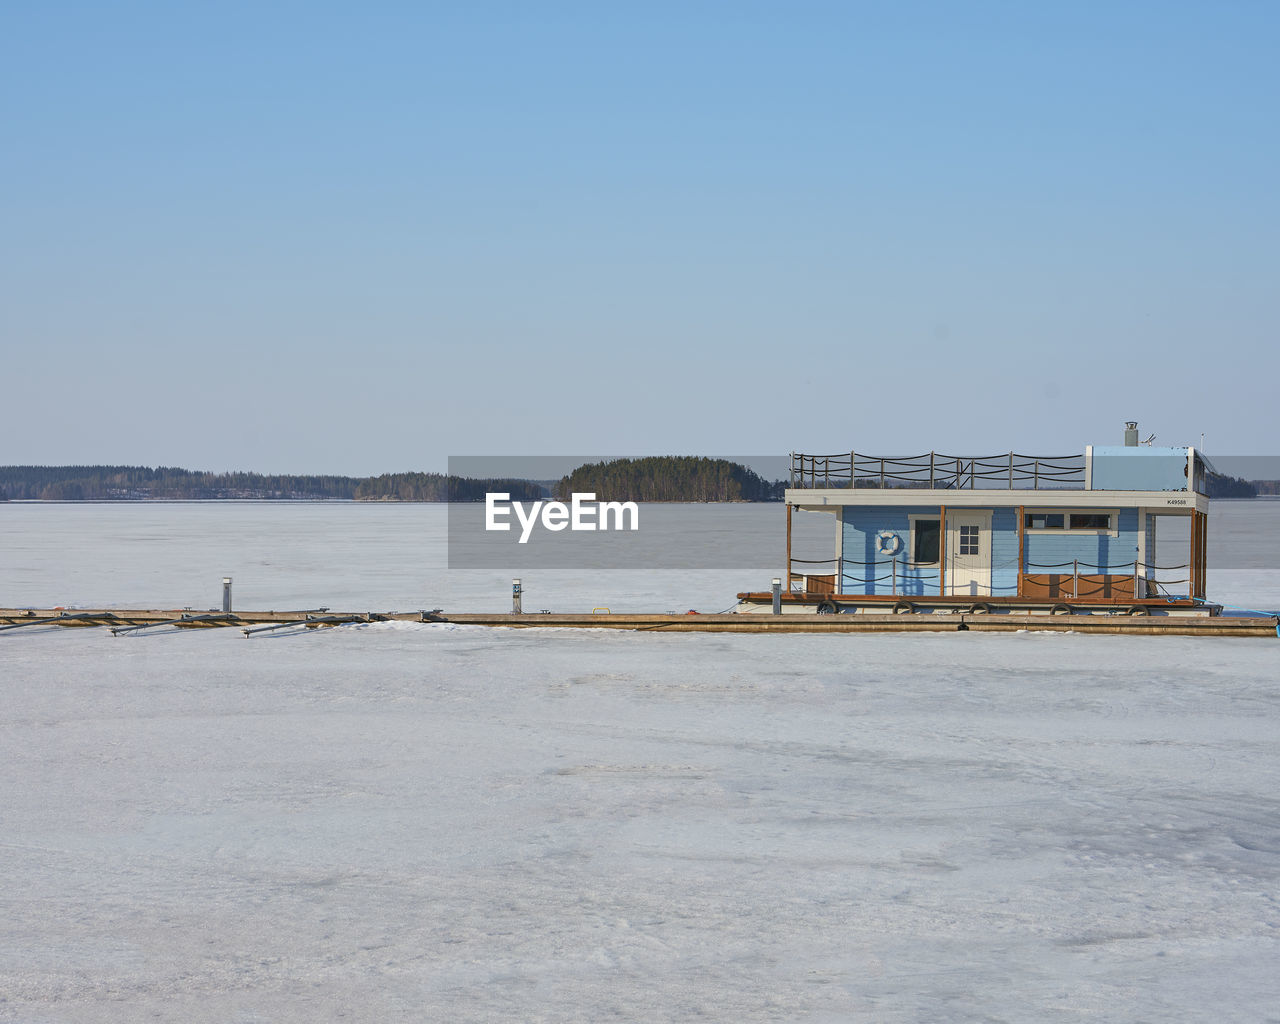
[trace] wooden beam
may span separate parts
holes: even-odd
[[[1201,568],[1200,581],[1201,591],[1199,596],[1203,599],[1207,597],[1207,513],[1201,513],[1202,531],[1202,538],[1200,547],[1201,557]]]
[[[1204,530],[1203,513],[1197,511],[1196,516],[1196,584],[1191,593],[1194,598],[1204,598]]]
[[[939,538],[939,596],[945,596],[946,592],[945,588],[946,546],[946,506],[942,505],[940,509]]]
[[[1198,537],[1199,529],[1198,512],[1193,511],[1190,534],[1188,595],[1195,598],[1198,582]]]
[[[1193,510],[1191,528],[1190,568],[1188,590],[1189,596],[1194,597],[1198,596],[1199,580],[1199,513]]]
[[[786,503],[786,593],[790,593],[792,588],[792,515],[793,509],[791,503]]]
[[[1193,511],[1192,532],[1192,578],[1190,595],[1195,598],[1204,599],[1207,591],[1206,581],[1207,559],[1207,513]]]
[[[1201,530],[1200,518],[1201,513],[1193,510],[1190,534],[1188,593],[1192,598],[1201,596],[1200,573],[1200,552]]]
[[[1018,516],[1018,547],[1017,596],[1021,597],[1023,593],[1023,576],[1025,569],[1025,507],[1020,505],[1017,512]]]

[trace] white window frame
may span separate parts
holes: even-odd
[[[1119,510],[1077,508],[1024,508],[1024,517],[1036,515],[1052,515],[1061,514],[1064,518],[1064,523],[1070,523],[1070,516],[1074,514],[1093,515],[1108,515],[1110,527],[1106,529],[1093,528],[1047,527],[1034,527],[1025,525],[1025,517],[1023,524],[1024,531],[1029,534],[1058,535],[1084,535],[1117,537],[1119,533]]]

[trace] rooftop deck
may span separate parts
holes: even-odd
[[[954,490],[998,490],[1083,489],[1086,485],[1086,454],[1059,456],[1032,456],[1009,453],[985,456],[955,456],[932,452],[920,455],[901,457],[870,456],[854,452],[830,455],[791,454],[791,488],[908,488]]]
[[[1090,447],[1080,454],[1056,456],[1032,456],[1013,452],[979,456],[959,456],[935,452],[903,457],[871,456],[853,452],[825,455],[791,453],[790,489],[902,489],[972,491],[1190,491],[1207,494],[1207,476],[1212,470],[1201,454],[1192,448],[1112,447]]]

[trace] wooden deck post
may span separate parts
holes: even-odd
[[[1188,595],[1194,598],[1198,587],[1199,565],[1198,561],[1199,521],[1199,513],[1193,510],[1192,517],[1190,535],[1189,566]]]
[[[1023,597],[1023,575],[1025,571],[1025,507],[1020,505],[1017,512],[1018,516],[1018,565],[1016,581],[1016,593],[1018,597]]]
[[[939,538],[939,596],[945,596],[946,535],[946,506],[940,506]]]
[[[786,502],[786,592],[790,595],[792,588],[792,506],[790,502]]]
[[[1196,562],[1197,555],[1196,548],[1196,540],[1197,526],[1196,513],[1192,511],[1189,536],[1188,575],[1187,588],[1188,596],[1194,597],[1197,573]]]
[[[1207,513],[1201,513],[1200,571],[1199,580],[1199,591],[1198,595],[1201,599],[1205,599],[1207,595]]]
[[[1207,563],[1206,555],[1207,539],[1207,514],[1193,510],[1192,515],[1190,550],[1190,565],[1189,596],[1203,600],[1206,595],[1206,583],[1205,579]]]
[[[1199,525],[1197,512],[1193,511],[1192,518],[1190,536],[1189,567],[1188,595],[1195,598],[1198,582],[1198,529]]]

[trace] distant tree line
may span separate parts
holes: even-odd
[[[362,478],[332,475],[269,475],[245,472],[216,473],[169,467],[83,465],[79,466],[0,466],[0,500],[94,501],[113,500],[215,500],[220,499],[303,500],[331,499],[418,502],[483,501],[486,492],[505,491],[517,502],[545,499],[552,490],[537,481],[514,479],[479,479],[424,472],[394,473]],[[670,501],[782,501],[785,481],[767,481],[745,466],[725,460],[690,456],[666,456],[617,460],[580,466],[553,487],[556,496],[566,501],[572,492],[595,492],[599,500]],[[1249,481],[1220,474],[1209,474],[1209,497],[1240,498],[1280,494],[1280,480]],[[874,485],[859,478],[859,488]]]
[[[1260,491],[1259,482],[1248,481],[1240,478],[1212,472],[1207,475],[1206,492],[1210,498],[1255,498]]]
[[[94,466],[0,466],[0,494],[15,500],[110,500],[256,498],[277,499],[304,498],[352,498],[357,481],[339,476],[266,475],[251,473],[213,473],[172,467]]]
[[[483,501],[487,492],[507,492],[513,501],[536,501],[547,497],[547,490],[538,483],[526,480],[469,478],[434,473],[409,472],[382,475],[359,480],[353,496],[358,500],[405,501],[416,502],[458,502]]]
[[[745,466],[725,460],[691,456],[664,456],[617,460],[581,466],[562,479],[555,489],[558,499],[567,500],[573,492],[593,492],[602,501],[702,502],[757,501],[781,501],[785,483],[767,481]]]
[[[546,489],[537,483],[515,480],[480,480],[428,473],[398,473],[369,478],[322,475],[268,475],[244,472],[216,473],[169,467],[90,466],[0,466],[0,500],[94,501],[115,500],[207,500],[230,499],[288,500],[341,499],[415,501],[482,501],[487,490],[508,491],[514,500],[537,500],[546,496]]]

